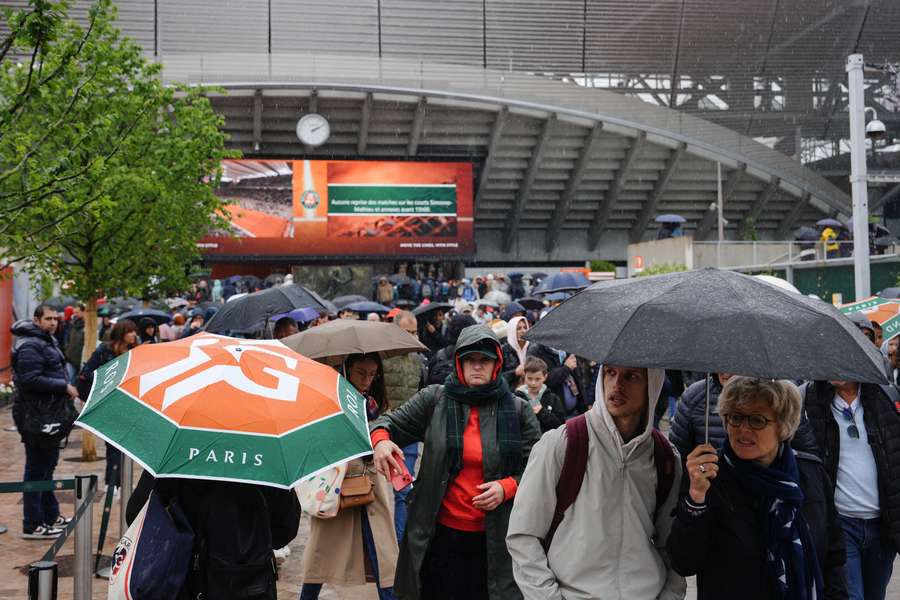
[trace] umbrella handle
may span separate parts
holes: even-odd
[[[711,373],[706,373],[706,393],[705,414],[704,437],[704,443],[709,445],[709,432],[710,410],[711,377]]]

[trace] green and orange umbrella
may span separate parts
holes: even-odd
[[[210,334],[201,334],[174,342],[139,346],[98,369],[88,401],[76,424],[94,433],[126,453],[156,477],[173,477],[254,483],[287,489],[315,472],[372,452],[367,425],[364,398],[332,368],[308,359],[274,340],[245,340]]]
[[[876,322],[882,328],[884,342],[900,335],[900,300],[896,299],[874,296],[860,301],[842,305],[838,307],[842,313],[847,314],[861,312],[871,321]]]

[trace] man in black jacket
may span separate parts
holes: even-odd
[[[76,388],[68,383],[65,357],[54,336],[60,316],[55,309],[46,305],[36,307],[32,323],[16,323],[12,332],[18,337],[14,349],[12,362],[18,394],[14,415],[25,450],[24,481],[51,481],[59,456],[59,442],[71,425],[63,426],[59,423],[44,422],[40,415],[54,414],[52,407],[62,403],[68,403],[78,397]],[[53,492],[28,492],[23,494],[23,507],[24,513],[22,537],[26,539],[42,539],[58,537],[70,520],[60,515],[58,502]],[[34,423],[39,424],[39,431],[32,431]]]
[[[832,382],[816,381],[805,386],[805,411],[819,447],[826,469],[835,487],[835,502],[843,527],[847,553],[846,570],[850,597],[868,600],[882,600],[892,573],[893,562],[900,544],[900,415],[880,385],[836,381]]]

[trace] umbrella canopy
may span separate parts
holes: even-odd
[[[299,308],[307,307],[326,310],[306,288],[297,284],[279,286],[256,292],[226,303],[207,324],[206,330],[213,333],[229,331],[238,332],[254,332],[262,329],[271,316]]]
[[[755,278],[790,292],[799,294],[801,292],[796,287],[784,279],[769,275],[754,275]]]
[[[533,290],[533,295],[540,295],[558,292],[571,292],[580,290],[588,287],[592,283],[582,273],[574,272],[560,272],[544,279],[538,287]]]
[[[900,287],[889,287],[881,291],[878,296],[883,299],[896,299],[900,298]]]
[[[486,299],[481,299],[474,303],[475,307],[485,306],[490,307],[494,309],[499,309],[499,305],[496,303]]]
[[[820,300],[785,291],[760,280],[735,272],[708,269],[599,283],[573,297],[549,313],[526,334],[526,338],[607,364],[675,369],[713,373],[723,372],[757,377],[817,380],[838,380],[879,383],[886,382],[882,356],[863,334],[832,306]]]
[[[517,302],[528,310],[534,310],[532,311],[542,310],[545,306],[543,300],[537,298],[529,297],[520,298]]]
[[[499,305],[508,305],[512,301],[511,296],[507,293],[500,291],[492,291],[485,294],[484,299],[488,301],[493,302]]]
[[[432,302],[427,304],[422,304],[415,308],[412,312],[416,317],[422,316],[433,311],[440,310],[447,312],[453,308],[452,304],[436,302]]]
[[[858,302],[842,305],[838,308],[842,313],[847,315],[856,314],[862,314],[867,319],[882,325],[888,321],[900,315],[900,300],[881,297],[871,297],[871,298]]]
[[[674,214],[664,214],[657,216],[654,220],[658,223],[666,223],[681,224],[686,223],[686,219],[680,215]]]
[[[88,401],[76,424],[92,432],[126,453],[157,478],[207,479],[261,484],[288,489],[308,475],[355,457],[371,453],[365,410],[365,399],[333,369],[300,355],[274,340],[245,340],[202,333],[179,341],[140,346],[99,368]]]
[[[831,227],[846,228],[845,224],[835,219],[830,218],[826,218],[820,220],[816,222],[816,225],[820,227]]]
[[[189,302],[183,298],[170,298],[165,300],[165,303],[172,309],[184,307],[189,305]]]
[[[45,300],[41,303],[61,311],[66,307],[76,305],[79,301],[75,298],[71,296],[62,295],[52,297]]]
[[[900,239],[892,236],[883,236],[875,239],[874,242],[875,246],[880,247],[888,247],[900,244]]]
[[[529,275],[531,276],[532,280],[542,280],[547,278],[548,274],[541,272],[533,272]]]
[[[344,295],[336,297],[332,300],[333,304],[339,309],[343,309],[346,305],[355,302],[364,302],[370,300],[364,296],[360,295]]]
[[[348,355],[363,353],[378,353],[384,358],[415,352],[425,352],[427,348],[406,331],[391,323],[340,319],[279,340],[291,349],[308,357],[332,364],[340,364]]]
[[[133,321],[137,325],[141,319],[148,318],[153,320],[158,326],[164,323],[168,323],[172,320],[172,316],[168,313],[158,310],[150,308],[142,308],[123,313],[118,316],[119,321],[126,319]]]
[[[820,237],[818,232],[814,228],[804,226],[797,229],[794,234],[794,239],[797,241],[817,241]]]
[[[305,324],[317,319],[320,313],[314,309],[306,307],[302,308],[296,309],[285,313],[281,313],[270,318],[270,321],[276,322],[282,318],[288,317],[301,324]]]
[[[360,302],[355,302],[348,304],[343,308],[346,310],[351,310],[358,313],[375,313],[384,314],[390,311],[390,308],[376,302],[370,301],[362,301]]]
[[[570,298],[572,294],[568,292],[555,292],[544,295],[544,299],[545,299],[549,302],[561,302],[566,300]]]

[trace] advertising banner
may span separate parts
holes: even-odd
[[[386,256],[463,257],[474,254],[473,229],[473,184],[471,163],[434,163],[379,161],[333,161],[299,160],[290,161],[233,160],[224,162],[223,184],[216,193],[226,201],[232,232],[219,232],[202,240],[201,247],[207,256],[234,259],[253,256],[326,258],[331,257],[382,257]]]

